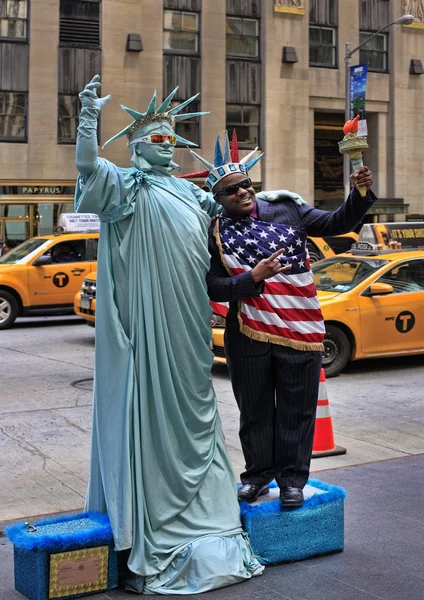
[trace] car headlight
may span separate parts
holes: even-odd
[[[218,327],[225,328],[226,324],[226,319],[223,317],[216,314],[213,314],[210,323],[211,327]]]

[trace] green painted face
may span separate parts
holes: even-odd
[[[169,166],[174,154],[175,147],[171,145],[169,141],[167,140],[161,144],[152,144],[141,142],[135,144],[135,154],[154,166]],[[166,122],[154,122],[141,128],[136,134],[136,138],[152,134],[174,135],[174,132],[171,126]]]

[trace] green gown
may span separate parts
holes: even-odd
[[[185,594],[197,593],[231,584],[261,573],[262,568],[252,554],[248,540],[241,528],[235,480],[224,442],[211,376],[212,361],[210,321],[211,313],[205,282],[210,260],[207,245],[207,229],[217,206],[210,196],[191,183],[170,175],[171,168],[157,167],[121,169],[104,159],[98,159],[96,169],[89,177],[79,176],[76,194],[76,211],[99,214],[101,222],[97,282],[95,378],[90,477],[86,509],[107,512],[110,516],[117,551],[128,550],[129,588],[142,593]]]

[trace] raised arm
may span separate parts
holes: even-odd
[[[79,95],[82,105],[82,109],[80,114],[76,147],[76,167],[81,174],[87,177],[97,169],[98,147],[97,132],[98,120],[102,107],[111,99],[110,95],[103,98],[98,98],[97,91],[101,85],[99,75],[95,75],[91,81],[86,85],[84,89]]]
[[[308,235],[319,237],[329,235],[338,235],[350,232],[359,224],[371,206],[377,199],[370,188],[373,181],[372,173],[367,167],[363,167],[350,179],[354,186],[351,191],[347,200],[336,211],[327,211],[316,209],[308,205],[297,206],[297,209],[300,214],[303,226]],[[365,198],[361,196],[357,188],[362,186],[367,186],[367,194]]]

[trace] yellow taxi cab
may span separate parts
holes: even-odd
[[[328,236],[324,238],[312,237],[308,237],[307,246],[311,264],[326,258],[333,257],[341,253],[348,251],[351,247],[358,239],[358,235],[354,231],[349,233],[336,236]],[[224,345],[225,319],[226,309],[221,306],[217,303],[212,303],[214,313],[211,320],[212,332],[212,347],[215,358],[215,362],[226,364]]]
[[[41,314],[52,314],[72,312],[75,293],[80,289],[83,276],[93,271],[96,267],[99,230],[99,221],[97,215],[79,214],[62,214],[60,218],[58,232],[54,234],[32,238],[27,240],[0,258],[0,329],[10,328],[18,316],[33,316]]]
[[[96,271],[93,271],[84,278],[81,288],[74,297],[74,313],[86,320],[88,325],[95,327],[96,294]]]
[[[367,358],[408,355],[424,353],[424,223],[403,223],[365,224],[361,230],[359,239],[352,247],[351,252],[326,259],[314,264],[312,268],[326,327],[324,344],[323,365],[328,378],[339,374],[349,361]]]
[[[353,243],[355,243],[358,239],[358,235],[354,231],[349,233],[336,236],[327,236],[322,238],[308,237],[307,242],[307,247],[309,254],[311,264],[323,259],[327,258],[349,251]]]

